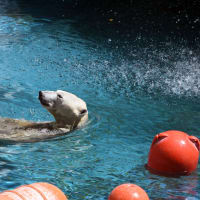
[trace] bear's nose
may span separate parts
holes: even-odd
[[[43,95],[42,91],[39,91],[39,98],[40,100]]]

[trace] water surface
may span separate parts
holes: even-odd
[[[53,13],[39,3],[31,3],[14,1],[1,1],[0,18],[0,115],[4,117],[23,118],[36,121],[53,120],[51,116],[42,108],[37,98],[38,90],[53,90],[62,89],[73,93],[85,100],[88,106],[90,121],[89,125],[68,135],[48,141],[28,144],[0,145],[0,191],[14,188],[20,185],[43,181],[54,184],[60,188],[72,199],[96,199],[101,200],[106,199],[114,187],[125,182],[131,182],[139,185],[145,189],[151,199],[200,199],[199,174],[199,169],[190,176],[178,178],[168,178],[150,174],[143,166],[147,161],[149,148],[153,138],[157,133],[171,129],[177,129],[199,137],[200,110],[199,106],[200,92],[199,43],[196,39],[195,45],[191,45],[198,36],[198,32],[190,42],[178,35],[167,32],[163,35],[160,31],[154,30],[153,34],[149,34],[140,27],[151,30],[152,26],[138,22],[135,32],[120,34],[121,29],[116,29],[107,21],[97,21],[95,25],[90,21],[84,21],[81,14],[77,16],[64,14],[56,7]]]

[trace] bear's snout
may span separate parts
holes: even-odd
[[[39,90],[39,97],[37,98],[41,99],[43,95],[41,90],[40,92]]]
[[[46,100],[42,91],[39,91],[39,94],[38,99],[39,99],[41,104],[44,106],[49,106],[49,102]]]

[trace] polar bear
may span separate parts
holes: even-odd
[[[88,112],[86,103],[81,99],[75,95],[71,93],[60,90],[55,91],[40,91],[38,97],[42,106],[48,110],[55,118],[55,122],[32,122],[24,120],[13,119],[7,118],[0,118],[0,141],[13,142],[34,142],[56,137],[57,136],[63,135],[73,130],[81,127],[85,125],[88,119]]]

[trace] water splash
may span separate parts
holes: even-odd
[[[123,53],[131,49],[125,56],[129,55],[128,59],[121,54],[114,52],[106,52],[103,59],[93,60],[89,60],[90,64],[86,66],[79,64],[74,67],[80,72],[83,79],[86,79],[91,86],[91,82],[97,87],[106,89],[108,92],[115,93],[118,95],[125,95],[130,96],[136,93],[146,92],[146,93],[154,95],[160,93],[163,95],[183,97],[181,96],[192,97],[200,97],[200,64],[198,55],[189,48],[181,46],[174,46],[175,44],[164,43],[161,48],[157,46],[135,50],[132,50],[135,45],[135,49],[137,44],[128,47]],[[92,76],[84,76],[89,74]]]

